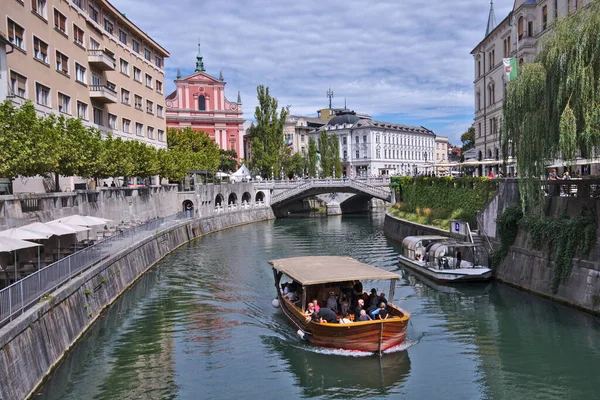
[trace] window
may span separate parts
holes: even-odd
[[[94,22],[99,23],[99,13],[97,8],[90,2],[88,8],[90,17]]]
[[[26,97],[27,78],[11,70],[10,75],[10,86],[12,94],[21,97]]]
[[[68,67],[68,57],[60,52],[56,50],[56,70],[65,74],[67,76],[69,72]]]
[[[152,78],[149,74],[145,74],[145,83],[147,87],[152,88]]]
[[[74,42],[79,45],[82,46],[84,46],[84,31],[74,24],[73,23]]]
[[[518,40],[520,40],[523,38],[524,30],[524,24],[525,22],[523,17],[521,15],[518,20]]]
[[[47,64],[48,62],[48,45],[44,42],[34,36],[34,57],[39,60]]]
[[[164,130],[158,130],[158,140],[161,141],[165,141],[164,136]]]
[[[127,90],[122,88],[121,91],[121,102],[124,104],[129,105],[130,103],[130,92]]]
[[[547,29],[548,15],[547,5],[544,5],[542,8],[542,29],[545,30]]]
[[[158,105],[157,106],[157,116],[162,118],[163,116],[163,112],[164,108],[162,106]]]
[[[36,102],[41,105],[45,106],[50,107],[50,89],[47,87],[39,83],[36,83]]]
[[[481,94],[479,90],[478,89],[476,96],[477,105],[477,109],[478,111],[481,110]]]
[[[128,62],[121,58],[120,61],[120,72],[128,76],[129,76],[129,64]]]
[[[554,0],[554,20],[558,19],[558,0]]]
[[[495,64],[495,50],[491,50],[493,51],[489,52],[489,70],[491,71],[493,68]]]
[[[87,120],[87,111],[88,107],[87,104],[77,101],[77,114],[78,118],[80,118],[84,120]]]
[[[148,48],[144,48],[144,58],[148,61],[150,62],[151,60],[151,52]]]
[[[123,118],[122,121],[122,131],[125,133],[130,133],[130,131],[131,121]]]
[[[104,27],[105,31],[112,35],[114,31],[114,26],[112,22],[106,17],[104,17]]]
[[[120,29],[119,30],[119,41],[124,44],[127,44],[127,33]]]
[[[135,52],[139,54],[140,52],[140,43],[137,41],[133,39],[132,40],[132,48]]]
[[[479,123],[478,126],[478,137],[481,137],[481,123]]]
[[[47,18],[46,9],[46,5],[47,1],[45,0],[31,0],[32,7],[32,11],[33,11],[37,14],[45,19]]]
[[[367,136],[365,135],[363,135],[363,143],[367,143]]]
[[[83,0],[73,0],[73,2],[78,8],[83,9]]]
[[[355,138],[355,143],[358,144],[359,142],[359,138],[357,135]]]
[[[142,100],[141,96],[135,95],[134,98],[135,108],[139,110],[142,110]]]
[[[147,107],[147,113],[153,114],[154,110],[154,105],[152,101],[148,100],[146,101]]]
[[[481,62],[479,59],[478,64],[478,75],[476,76],[480,77],[481,75]]]
[[[160,56],[156,55],[155,56],[155,65],[160,68],[162,68],[163,64],[163,60]]]
[[[163,92],[162,83],[161,81],[156,80],[156,90],[158,93],[162,93]]]
[[[345,135],[342,139],[342,143],[343,145],[347,145],[347,138]]]
[[[67,33],[66,30],[66,16],[65,16],[56,9],[54,9],[54,27],[61,32],[65,34]]]
[[[532,37],[534,33],[533,30],[534,32],[533,25],[533,21],[529,21],[528,24],[528,36],[531,37]]]
[[[93,50],[98,50],[100,49],[100,45],[99,42],[98,42],[92,38],[90,38],[90,49]]]
[[[67,114],[71,114],[70,108],[70,104],[71,98],[68,96],[64,94],[60,93],[58,93],[58,108],[59,112],[65,113]]]
[[[207,110],[206,109],[206,105],[205,96],[202,95],[198,97],[198,110],[203,111]]]
[[[109,113],[108,116],[108,127],[111,129],[117,129],[117,116]]]
[[[150,139],[154,139],[154,128],[152,127],[147,127],[147,137]]]
[[[356,150],[355,154],[355,158],[357,159],[361,157],[360,156],[359,150]]]
[[[24,29],[13,21],[8,18],[8,37],[10,42],[17,47],[25,51],[24,39],[23,41],[24,33]]]
[[[101,84],[101,77],[98,75],[94,73],[92,73],[92,85],[96,86],[100,86]]]
[[[103,110],[99,108],[93,107],[93,122],[98,125],[103,126]]]
[[[75,80],[81,83],[87,84],[86,73],[86,68],[76,63],[75,62],[76,73]]]
[[[143,124],[139,123],[136,123],[136,135],[139,136],[143,136]]]
[[[134,66],[133,69],[134,73],[134,77],[133,77],[135,81],[141,82],[141,70]]]

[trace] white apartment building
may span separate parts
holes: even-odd
[[[363,177],[399,175],[415,176],[434,172],[435,134],[431,131],[423,127],[418,127],[359,118],[354,112],[346,110],[339,113],[326,124],[322,129],[326,129],[330,135],[336,135],[340,143],[340,156],[342,161],[343,175],[350,177]],[[321,129],[310,132],[312,137],[317,141]]]
[[[541,38],[551,30],[551,26],[557,19],[577,11],[591,0],[515,0],[512,11],[497,25],[492,1],[488,18],[488,22],[484,38],[471,52],[474,60],[474,103],[475,147],[478,160],[503,160],[501,137],[503,107],[507,83],[504,76],[503,58],[516,57],[519,64],[533,61],[540,50]],[[491,172],[497,173],[501,167],[500,163],[495,165],[480,166],[476,171],[477,175],[484,176]],[[514,173],[513,166],[509,166],[507,172]]]

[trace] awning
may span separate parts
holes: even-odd
[[[11,228],[11,229],[0,231],[0,237],[2,237],[23,240],[41,240],[48,239],[51,235],[44,234],[30,231],[25,229],[19,228]]]
[[[66,224],[46,224],[39,222],[34,223],[30,224],[20,227],[22,229],[47,235],[51,236],[55,235],[60,236],[75,234],[79,231]],[[85,230],[89,230],[88,228],[78,227],[78,229]]]
[[[568,166],[580,166],[594,164],[600,164],[600,160],[599,158],[589,159],[585,159],[579,158],[574,161],[567,161],[563,160],[559,161],[555,161],[555,163],[546,167],[547,168],[556,168]]]
[[[97,217],[76,215],[72,215],[70,216],[50,221],[52,223],[62,223],[70,225],[76,225],[80,226],[89,227],[95,226],[104,225],[112,220]]]
[[[349,257],[335,256],[309,256],[305,257],[298,257],[274,260],[269,261],[275,270],[282,272],[300,283],[304,285],[312,285],[331,282],[339,282],[370,279],[401,279],[400,275],[377,268],[360,262]]]
[[[42,245],[30,242],[23,240],[5,237],[0,237],[0,252],[10,252],[27,248],[38,247]]]
[[[52,228],[59,227],[57,228],[69,229],[75,232],[76,233],[81,232],[90,231],[90,228],[85,227],[77,225],[73,225],[59,222],[51,222],[53,221],[45,223],[45,224]]]

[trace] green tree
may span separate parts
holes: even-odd
[[[282,162],[285,174],[290,178],[294,176],[303,176],[305,167],[305,158],[299,153],[292,153],[291,147],[286,147],[286,155]]]
[[[178,182],[184,179],[191,168],[191,161],[189,157],[187,157],[185,153],[177,149],[159,149],[157,153],[158,167],[158,174],[161,178],[165,178],[171,181]]]
[[[463,145],[462,146],[462,150],[463,154],[466,151],[475,147],[475,129],[473,125],[471,125],[466,132],[465,132],[461,135],[460,139]]]
[[[221,149],[220,154],[220,162],[219,171],[231,171],[235,172],[238,168],[237,158],[238,158],[237,152],[234,150],[225,150]]]
[[[342,165],[340,156],[339,139],[337,135],[333,134],[329,136],[329,154],[330,162],[332,170],[332,176],[336,178],[342,178]]]
[[[131,155],[133,167],[132,176],[143,177],[141,178],[148,179],[154,175],[158,174],[160,170],[158,162],[157,153],[156,149],[152,146],[150,146],[138,141],[127,141],[126,146],[129,150]]]
[[[189,127],[182,129],[178,129],[170,128],[167,133],[167,140],[168,148],[178,150],[180,154],[189,159],[189,165],[190,169],[199,170],[216,170],[219,165],[221,160],[219,147],[209,136],[208,134],[202,131],[197,131]]]
[[[502,138],[503,152],[505,157],[512,153],[516,158],[520,178],[541,177],[545,175],[545,164],[556,158],[562,158],[568,162],[574,159],[579,152],[585,158],[600,147],[600,1],[596,0],[583,10],[557,22],[549,34],[535,62],[523,65],[516,80],[508,84],[507,93],[504,109],[504,126]],[[527,205],[532,206],[539,205],[543,197],[539,184],[532,179],[526,179],[521,182],[521,194]]]
[[[250,130],[252,154],[251,164],[252,168],[258,170],[261,176],[268,177],[273,173],[275,176],[280,177],[280,170],[282,166],[282,161],[284,157],[284,144],[283,129],[287,115],[287,111],[283,108],[278,113],[278,102],[276,98],[270,96],[269,88],[261,85],[257,87],[257,96],[259,105],[255,108],[255,115],[256,125],[252,126]]]
[[[313,178],[317,176],[317,147],[316,142],[311,136],[309,139],[309,144],[307,158],[307,170],[308,176]]]
[[[329,137],[327,131],[323,129],[320,133],[318,140],[318,148],[320,156],[320,168],[322,173],[321,176],[323,177],[327,177],[331,176],[332,167],[331,163]]]

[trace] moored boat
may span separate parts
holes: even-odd
[[[445,283],[462,282],[485,281],[491,279],[492,271],[489,267],[489,254],[483,246],[467,242],[458,242],[444,236],[407,236],[402,243],[402,253],[399,258],[401,264],[436,281]]]
[[[410,314],[393,303],[396,282],[402,276],[360,262],[349,257],[327,256],[311,256],[281,259],[269,261],[273,269],[279,304],[283,312],[298,329],[301,336],[317,346],[331,348],[379,353],[404,342]],[[349,323],[329,323],[316,321],[306,316],[307,305],[313,298],[322,301],[326,295],[340,295],[350,288],[362,287],[363,281],[390,280],[390,286],[387,301],[388,318],[365,321],[353,321]],[[298,288],[299,299],[294,302],[285,297],[281,283],[283,276],[290,278]],[[343,316],[337,315],[338,320]],[[322,307],[326,306],[323,301]]]

